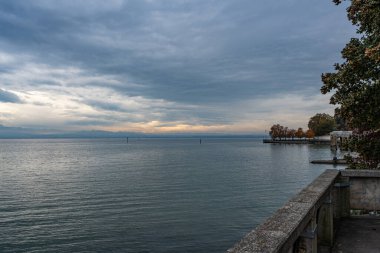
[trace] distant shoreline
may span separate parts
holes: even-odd
[[[11,136],[7,137],[3,136],[0,136],[0,140],[9,140],[16,139],[14,140],[31,139],[128,139],[126,138],[133,139],[174,139],[178,138],[181,139],[222,139],[262,139],[264,135],[155,135],[127,136],[129,135],[123,136],[69,136],[71,135],[65,136],[54,136],[44,135],[40,136]]]
[[[299,139],[293,140],[289,139],[281,140],[263,139],[263,143],[283,144],[323,144],[327,145],[330,144],[330,140],[316,139]]]

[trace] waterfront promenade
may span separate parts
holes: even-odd
[[[380,253],[380,217],[365,216],[363,217],[354,217],[343,219],[341,221],[339,229],[337,233],[332,253]]]
[[[267,220],[249,233],[240,241],[227,251],[228,253],[299,252],[309,252],[313,253],[322,252],[338,252],[347,253],[351,252],[360,253],[380,252],[380,218],[377,214],[380,209],[380,171],[358,170],[334,170],[328,169],[297,195],[288,201],[284,206],[279,209]]]

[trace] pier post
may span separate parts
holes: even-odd
[[[337,149],[338,144],[337,141],[337,137],[335,135],[331,135],[330,138],[330,143],[331,149]]]

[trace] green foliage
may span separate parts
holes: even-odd
[[[340,105],[340,114],[351,128],[357,128],[362,131],[379,128],[380,124],[380,25],[380,0],[367,0],[363,1],[353,0],[347,10],[349,19],[354,25],[358,26],[357,32],[363,36],[360,38],[352,38],[342,51],[342,56],[345,61],[343,64],[335,63],[335,73],[326,73],[322,74],[322,80],[324,84],[321,89],[321,93],[325,94],[334,90],[335,92],[331,98],[330,103],[336,105]],[[342,2],[335,0],[336,5]]]
[[[380,163],[380,130],[376,131],[367,131],[363,133],[355,133],[351,139],[349,145],[350,150],[358,152],[360,154],[358,158],[354,159],[349,157],[350,163],[350,169],[379,169]]]
[[[335,129],[336,126],[334,117],[324,113],[319,113],[309,119],[308,125],[309,129],[313,130],[316,136],[320,136],[328,134]]]
[[[336,108],[334,117],[336,125],[336,130],[342,131],[346,131],[351,130],[348,126],[346,120],[340,115],[340,111],[339,108]]]
[[[377,168],[380,160],[379,143],[380,134],[377,134],[380,127],[380,0],[351,0],[351,5],[347,8],[348,18],[357,28],[357,32],[361,38],[352,38],[342,51],[343,63],[336,63],[335,68],[336,72],[322,74],[322,80],[324,84],[321,89],[322,94],[334,91],[329,103],[336,105],[340,105],[336,112],[344,121],[349,128],[354,129],[356,133],[354,137],[351,141],[351,148],[359,153],[359,158],[353,160],[353,166],[357,168]],[[340,4],[343,0],[332,0],[336,5]]]

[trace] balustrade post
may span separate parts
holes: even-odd
[[[329,189],[329,193],[324,202],[321,206],[319,210],[317,220],[318,218],[318,244],[321,245],[325,246],[332,247],[334,242],[334,229],[333,212],[332,193]]]
[[[296,244],[295,252],[298,253],[317,253],[317,224],[316,213],[315,213],[303,232],[299,238],[297,243]]]

